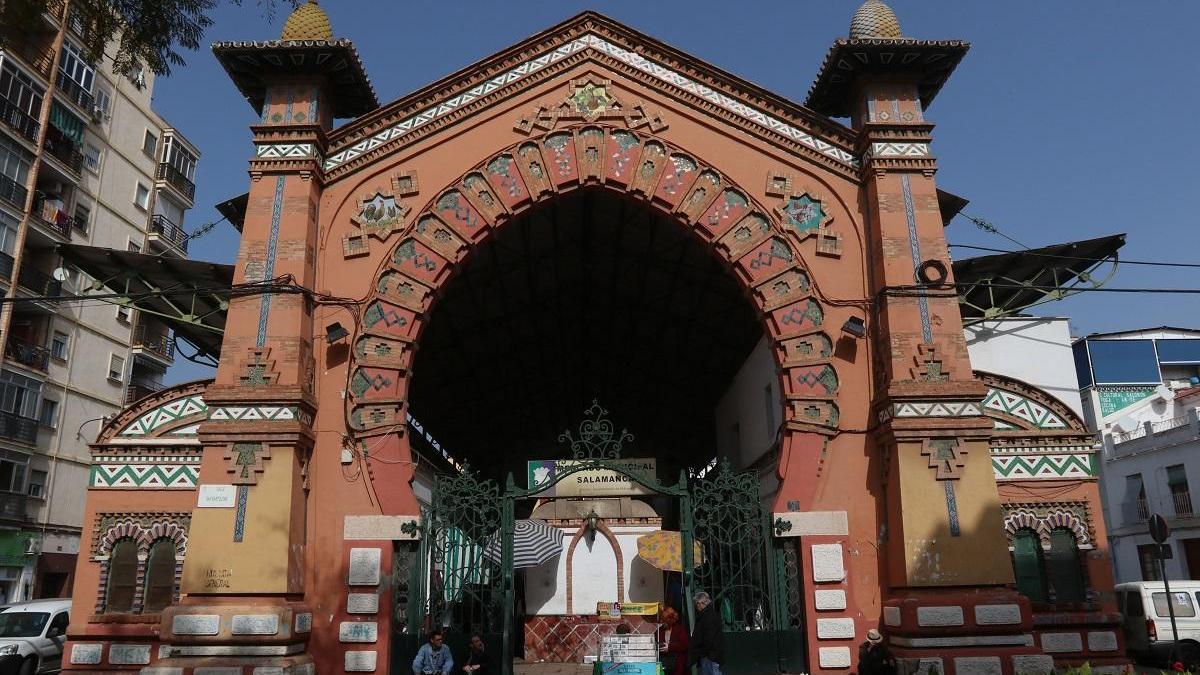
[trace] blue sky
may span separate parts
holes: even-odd
[[[965,212],[993,222],[1005,233],[1031,247],[1122,232],[1129,233],[1122,255],[1128,259],[1200,262],[1200,238],[1193,204],[1200,176],[1195,159],[1200,143],[1182,122],[1200,111],[1194,29],[1200,22],[1200,2],[1094,0],[1090,2],[893,0],[906,36],[934,39],[961,38],[973,47],[929,111],[939,163],[938,186],[972,200]],[[391,101],[586,9],[594,9],[792,100],[802,101],[833,38],[844,35],[858,0],[812,0],[786,3],[653,0],[584,3],[569,1],[488,2],[461,0],[439,3],[326,0],[335,34],[355,41],[381,102]],[[248,128],[255,118],[207,48],[186,55],[189,64],[156,83],[154,107],[201,149],[195,208],[187,217],[187,229],[219,217],[212,205],[248,190],[247,158],[253,153]],[[1070,316],[1076,334],[1144,326],[1199,324],[1200,296],[1090,293],[1041,307],[1040,313]],[[223,3],[204,42],[277,37],[288,8],[284,3],[270,22],[254,1],[239,6]],[[1191,269],[1123,266],[1110,285],[1125,287],[1200,287]],[[238,243],[236,232],[225,224],[191,245],[191,257],[231,263]],[[1010,249],[1015,245],[960,218],[947,231],[950,242]],[[206,376],[209,371],[183,361],[167,375],[171,382]],[[979,254],[958,249],[955,258]]]

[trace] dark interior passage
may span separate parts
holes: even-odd
[[[414,361],[410,399],[412,412],[452,455],[491,475],[523,470],[525,460],[569,456],[558,434],[575,429],[594,398],[607,408],[618,429],[625,426],[637,439],[623,450],[626,457],[657,456],[660,476],[672,482],[679,468],[704,465],[715,453],[713,408],[763,331],[753,307],[734,275],[706,244],[674,220],[619,195],[589,188],[560,197],[506,225],[470,252],[433,306]]]

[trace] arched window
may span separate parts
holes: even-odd
[[[105,605],[105,612],[132,612],[137,582],[138,566],[138,554],[136,542],[131,539],[121,539],[114,544],[109,557],[107,587]]]
[[[1014,571],[1018,590],[1032,601],[1046,601],[1046,584],[1040,539],[1037,532],[1029,528],[1022,528],[1015,533],[1012,538]]]
[[[175,587],[176,553],[176,545],[172,539],[158,539],[151,547],[146,565],[146,576],[143,605],[143,612],[158,612],[170,605],[173,599]]]
[[[1077,603],[1085,601],[1085,588],[1081,563],[1075,533],[1067,528],[1057,528],[1051,531],[1049,554],[1047,556],[1047,575],[1049,586],[1053,589],[1055,602],[1060,603]]]

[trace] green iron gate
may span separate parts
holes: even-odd
[[[594,402],[576,433],[564,432],[558,439],[570,448],[572,462],[548,481],[525,489],[517,486],[510,472],[502,491],[494,480],[482,478],[465,466],[460,474],[437,478],[431,507],[423,511],[420,544],[396,558],[404,563],[394,576],[405,592],[396,594],[396,646],[393,650],[393,672],[404,672],[427,630],[442,627],[455,654],[464,653],[469,634],[482,632],[491,652],[501,656],[499,673],[511,674],[516,589],[512,549],[516,500],[536,498],[575,473],[604,469],[621,474],[650,491],[678,499],[683,565],[684,610],[692,623],[692,596],[701,589],[709,593],[726,626],[726,673],[799,672],[804,669],[798,565],[794,547],[780,547],[771,532],[770,514],[763,508],[756,475],[732,471],[725,461],[707,477],[690,480],[683,470],[674,486],[662,483],[656,478],[631,469],[620,457],[624,442],[634,439],[625,429],[617,433],[605,410]],[[501,559],[498,563],[483,555],[484,545],[498,533],[501,537]],[[693,541],[700,541],[702,561],[692,561]]]
[[[805,670],[799,556],[793,541],[775,539],[770,514],[762,502],[759,477],[750,471],[732,471],[727,460],[722,460],[713,470],[691,485],[692,525],[695,537],[701,544],[703,556],[691,577],[688,598],[703,590],[710,595],[714,611],[719,612],[725,632],[723,673],[734,675],[745,673],[798,672]]]

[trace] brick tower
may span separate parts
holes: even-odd
[[[1002,512],[987,449],[993,425],[980,406],[987,388],[974,377],[967,352],[934,180],[937,164],[930,148],[933,126],[923,114],[970,45],[958,40],[933,41],[904,38],[894,12],[880,0],[867,0],[853,16],[849,38],[836,40],[808,97],[807,106],[832,117],[849,117],[859,137],[858,155],[863,158],[863,201],[871,292],[875,300],[873,417],[875,446],[882,455],[887,519],[882,524],[886,563],[882,578],[882,626],[903,666],[949,673],[1010,672],[1050,668],[1051,660],[1034,649],[1028,634],[1032,621],[1028,601],[1008,587],[1014,579],[1004,539],[987,536],[1001,528]]]
[[[260,667],[282,667],[284,672],[312,672],[307,644],[313,616],[305,601],[306,471],[315,436],[313,313],[317,300],[306,289],[314,287],[319,212],[322,188],[319,163],[333,119],[360,115],[378,105],[352,43],[333,39],[326,14],[312,1],[293,12],[278,41],[217,43],[213,52],[262,119],[252,127],[256,153],[250,162],[250,191],[234,282],[249,285],[247,293],[233,296],[216,379],[204,394],[211,413],[199,431],[205,458],[201,468],[199,494],[181,588],[187,599],[164,612],[161,632],[170,656],[160,665],[183,667],[221,665],[250,671]]]

